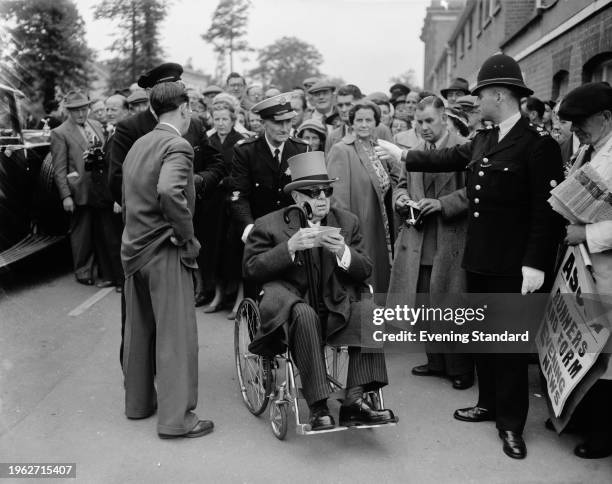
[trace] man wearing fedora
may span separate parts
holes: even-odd
[[[239,142],[235,145],[233,163],[229,184],[231,193],[230,206],[241,237],[244,242],[253,225],[254,220],[275,210],[291,205],[292,201],[291,197],[283,191],[284,186],[291,181],[291,173],[287,161],[289,157],[308,151],[308,144],[301,139],[289,137],[293,118],[298,114],[292,109],[291,102],[292,93],[285,93],[264,100],[253,106],[252,111],[261,116],[264,127],[264,135]]]
[[[469,210],[466,240],[462,266],[466,271],[468,293],[530,293],[542,288],[547,274],[551,275],[557,245],[561,235],[561,222],[547,202],[550,190],[563,178],[561,156],[558,144],[543,130],[520,116],[520,99],[533,93],[524,83],[518,62],[506,55],[496,54],[485,61],[479,72],[476,86],[472,93],[477,96],[482,118],[493,123],[494,127],[478,131],[470,143],[435,151],[404,151],[383,141],[376,149],[381,157],[391,157],[404,162],[407,171],[443,172],[466,170],[466,186]],[[468,422],[495,421],[505,454],[518,459],[526,457],[526,448],[522,435],[528,411],[528,358],[526,354],[477,354],[476,358],[479,392],[478,402],[475,406],[456,410],[455,419]]]
[[[102,125],[93,119],[88,119],[90,104],[88,96],[79,91],[71,91],[65,96],[64,105],[69,116],[61,125],[51,131],[50,141],[55,180],[62,202],[64,210],[70,214],[70,237],[75,275],[78,282],[90,286],[94,283],[93,267],[95,244],[101,241],[102,237],[94,237],[94,223],[102,218],[100,211],[105,210],[99,207],[92,179],[92,172],[90,165],[86,166],[86,153],[92,153],[94,148],[101,148],[105,140]],[[107,218],[112,222],[111,212]]]
[[[349,426],[390,422],[395,420],[392,410],[374,410],[363,398],[363,392],[376,390],[388,383],[384,354],[360,352],[360,311],[356,306],[364,283],[372,269],[372,263],[365,253],[357,217],[350,212],[329,207],[334,181],[328,177],[323,151],[314,151],[293,156],[288,161],[292,181],[285,186],[283,191],[291,196],[297,205],[308,204],[312,210],[312,217],[307,228],[301,228],[297,217],[293,217],[288,224],[284,221],[283,210],[278,210],[256,220],[246,242],[243,267],[245,277],[263,286],[263,296],[259,306],[262,318],[262,326],[249,347],[253,353],[269,356],[283,352],[288,345],[300,374],[305,398],[310,409],[310,423],[312,430],[324,430],[336,426],[327,406],[329,391],[321,342],[349,346],[349,363],[346,387],[347,391],[339,415],[340,425]],[[308,287],[302,251],[311,250],[319,307],[315,308],[305,303]],[[339,232],[317,234],[322,226],[340,228]]]
[[[447,88],[440,90],[441,95],[447,100],[449,105],[453,105],[456,104],[459,98],[470,94],[469,85],[466,79],[460,77],[456,77]]]

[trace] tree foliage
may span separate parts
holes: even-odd
[[[404,84],[411,88],[411,90],[419,90],[420,88],[417,83],[416,78],[415,70],[411,68],[406,71],[396,76],[391,77],[389,80],[390,84],[400,83]]]
[[[206,41],[212,44],[214,52],[222,59],[227,55],[229,57],[230,71],[234,71],[234,54],[241,52],[246,52],[253,51],[245,39],[247,32],[248,17],[249,11],[251,5],[249,0],[221,0],[213,13],[211,25],[202,37]]]
[[[104,0],[95,7],[94,18],[98,19],[103,18],[118,22],[119,30],[110,48],[117,55],[108,62],[110,70],[111,88],[123,88],[136,81],[141,74],[161,63],[163,51],[160,45],[159,32],[160,25],[167,15],[168,2],[161,0]]]
[[[0,81],[18,88],[28,95],[33,101],[50,101],[56,97],[56,90],[63,92],[75,87],[88,87],[88,63],[92,58],[93,53],[86,44],[84,22],[78,11],[74,2],[70,0],[14,0],[0,2],[0,17],[4,19],[5,28],[0,30],[2,71]]]
[[[262,83],[275,85],[284,90],[289,90],[296,86],[301,85],[303,80],[308,77],[321,75],[319,67],[323,62],[323,58],[321,54],[314,46],[295,37],[282,37],[271,44],[259,50],[257,60],[258,66],[250,72],[251,76],[260,79]]]

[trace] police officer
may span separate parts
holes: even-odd
[[[395,146],[380,140],[379,156],[401,158],[408,171],[428,171],[435,172],[467,170],[466,185],[469,207],[469,216],[463,266],[467,273],[467,291],[475,293],[527,293],[539,290],[544,284],[545,274],[551,270],[556,247],[561,235],[561,222],[546,202],[550,191],[562,179],[562,162],[558,145],[548,133],[520,116],[520,98],[531,95],[532,91],[524,83],[519,65],[508,55],[496,54],[485,61],[479,72],[476,87],[471,93],[477,97],[483,119],[493,122],[494,128],[481,130],[466,144],[438,151],[402,151]],[[479,354],[476,359],[479,389],[479,399],[476,406],[456,410],[455,419],[470,422],[495,421],[506,455],[519,459],[526,457],[526,448],[522,435],[528,409],[528,355],[504,354]]]
[[[229,184],[231,193],[230,204],[232,213],[243,242],[252,228],[254,220],[275,210],[293,204],[292,198],[283,192],[284,186],[291,181],[291,175],[287,161],[292,156],[308,151],[308,144],[300,139],[288,137],[292,126],[291,120],[298,114],[291,107],[291,93],[285,93],[264,100],[253,106],[252,111],[261,116],[265,130],[262,136],[238,142],[234,149],[233,164]]]

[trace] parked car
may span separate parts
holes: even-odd
[[[68,229],[68,218],[64,212],[53,178],[53,168],[51,160],[49,130],[23,129],[26,113],[23,108],[25,96],[19,90],[0,84],[0,267],[8,265],[58,242],[66,237]]]

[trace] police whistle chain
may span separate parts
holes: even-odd
[[[319,314],[319,305],[317,289],[314,278],[311,249],[302,250],[304,264],[306,268],[307,280],[309,294],[310,304]],[[290,224],[290,213],[294,211],[298,213],[301,228],[308,228],[308,219],[312,219],[313,214],[311,206],[305,202],[303,206],[297,205],[292,205],[284,209],[283,215],[285,223]]]

